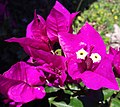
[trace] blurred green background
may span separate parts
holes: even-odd
[[[114,28],[113,30],[113,25],[116,24],[120,26],[120,0],[97,0],[97,1],[90,5],[89,9],[86,9],[79,15],[78,16],[74,22],[74,25],[73,25],[75,33],[78,32],[78,31],[81,27],[86,21],[90,23],[100,34],[103,38],[106,44],[109,42],[109,38],[105,37],[106,34],[113,32]]]

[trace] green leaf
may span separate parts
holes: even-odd
[[[57,92],[59,89],[60,91],[60,88],[52,87],[50,87],[46,86],[45,89],[46,93]]]
[[[80,86],[84,87],[85,85],[82,83],[84,82],[80,82]]]
[[[105,89],[104,91],[103,89],[104,100],[106,100],[113,95],[114,91],[113,90]]]
[[[73,107],[69,105],[68,105],[64,102],[63,101],[59,102],[55,102],[55,101],[51,103],[57,107]]]
[[[71,105],[73,107],[83,107],[83,105],[81,101],[75,97],[71,97],[70,100],[70,104],[68,105]]]
[[[117,81],[120,87],[120,78],[117,78]]]
[[[74,84],[68,84],[68,87],[72,90],[81,90]]]
[[[71,95],[75,94],[72,92],[73,91],[68,90],[64,90],[64,93]]]
[[[52,102],[53,102],[56,97],[51,97],[48,99],[50,106],[51,107]]]
[[[56,97],[51,97],[48,99],[50,103],[52,103]]]
[[[120,99],[120,92],[119,92],[116,97]]]
[[[120,100],[116,98],[113,98],[111,102],[110,107],[120,107]]]

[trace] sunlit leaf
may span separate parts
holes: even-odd
[[[120,87],[120,78],[117,78],[117,81]]]
[[[68,87],[72,90],[81,90],[74,84],[68,84]]]
[[[120,107],[120,100],[116,98],[113,98],[111,102],[110,107]]]
[[[105,100],[106,100],[112,96],[114,92],[113,90],[105,89],[104,91],[103,89],[104,99]]]
[[[68,105],[64,102],[63,101],[59,102],[53,102],[51,103],[57,107],[74,107],[69,105]]]
[[[56,92],[61,88],[51,87],[50,87],[46,86],[45,89],[46,93]]]
[[[83,107],[83,105],[81,101],[75,97],[71,97],[70,100],[70,104],[68,105],[71,105],[73,107]]]
[[[48,100],[51,107],[51,104],[54,100],[56,97],[50,97]]]
[[[71,95],[73,95],[73,92],[69,90],[64,90],[64,93]]]
[[[116,97],[120,99],[120,90]]]

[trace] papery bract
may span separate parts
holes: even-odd
[[[46,21],[47,27],[46,25],[47,29],[47,34],[49,38],[52,42],[54,44],[56,42],[58,42],[58,33],[61,32],[72,32],[72,24],[73,20],[78,13],[78,12],[70,14],[70,12],[61,4],[57,1],[56,1],[55,5],[50,12],[49,16],[48,16]]]
[[[9,99],[15,101],[13,102],[18,102],[22,104],[25,103],[29,102],[35,99],[42,99],[45,95],[45,91],[43,87],[41,85],[45,83],[39,79],[42,76],[44,76],[44,73],[41,71],[37,72],[39,71],[33,66],[31,66],[24,62],[19,62],[14,65],[7,71],[2,75],[0,75],[0,93],[2,94]]]
[[[50,51],[51,50],[48,44],[47,44],[42,41],[41,42],[39,41],[33,40],[35,39],[28,38],[22,37],[24,38],[13,38],[15,37],[5,40],[7,42],[14,42],[18,43],[23,47],[25,52],[28,54],[32,51],[30,50],[31,48],[39,50],[41,50],[41,49],[46,51]]]
[[[106,57],[108,57],[106,53],[106,47],[101,37],[95,29],[87,23],[81,28],[81,29],[78,34],[75,35],[67,33],[59,33],[59,38],[60,44],[63,50],[65,55],[68,59],[67,64],[68,62],[68,74],[73,78],[71,79],[76,80],[81,79],[86,86],[92,89],[96,90],[100,88],[104,87],[117,90],[119,89],[118,86],[117,82],[116,82],[114,74],[112,70],[112,66],[111,61]]]
[[[29,24],[28,24],[26,32],[26,37],[37,40],[38,41],[44,41],[47,45],[49,42],[49,41],[46,31],[46,23],[44,19],[43,20],[42,16],[36,14],[36,10],[34,13],[34,17],[33,21]]]

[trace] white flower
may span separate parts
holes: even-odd
[[[92,53],[90,57],[93,61],[93,63],[98,62],[102,61],[101,60],[101,56],[97,53]]]
[[[76,52],[77,58],[78,59],[85,59],[86,55],[87,57],[88,52],[87,51],[86,52],[83,48],[81,49],[80,50]]]

